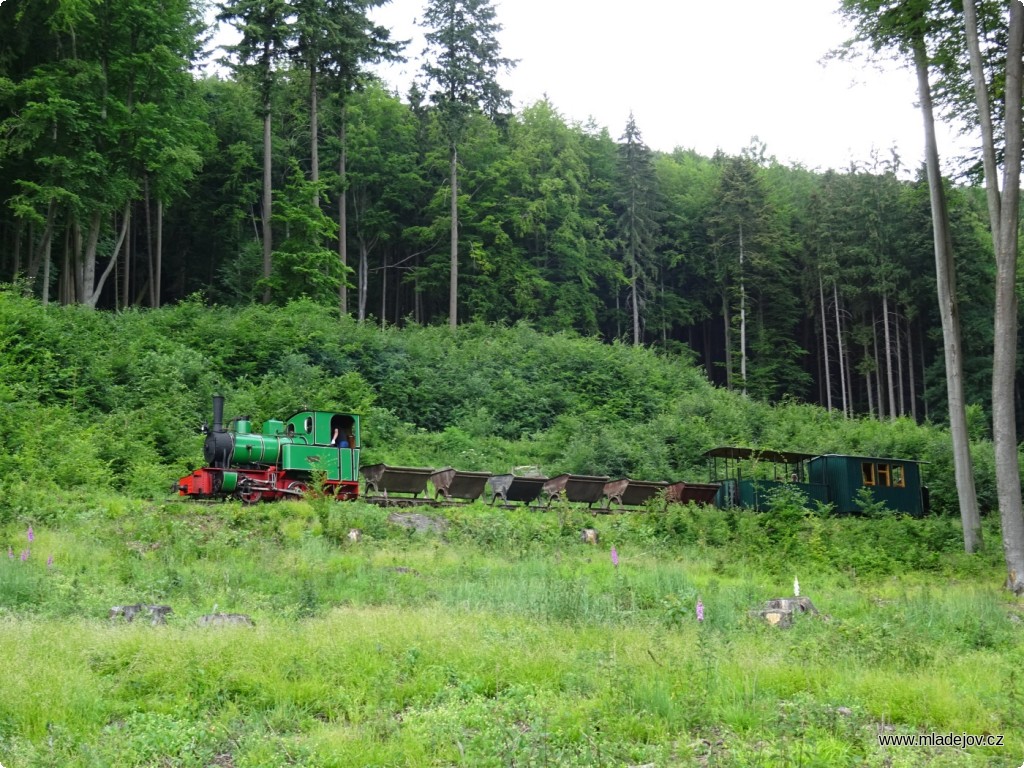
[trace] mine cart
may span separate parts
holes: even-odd
[[[454,499],[471,501],[480,497],[487,481],[492,475],[487,472],[475,472],[461,471],[450,467],[436,472],[430,475],[431,482],[435,490],[435,498],[442,497],[447,501]]]

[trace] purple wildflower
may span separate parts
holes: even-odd
[[[615,546],[613,545],[610,552],[612,562],[614,567],[617,568],[619,564],[619,559],[617,551]]]
[[[30,523],[27,532],[27,539],[30,544],[34,541],[34,532],[33,528]]]
[[[53,565],[54,559],[52,553],[48,556],[47,563],[46,561],[47,568],[51,568]]]
[[[22,562],[23,562],[27,561],[30,555],[30,549],[26,549],[22,551],[20,558]]]
[[[698,622],[703,622],[704,618],[704,605],[699,597],[696,604],[696,617]]]
[[[8,549],[8,557],[11,561],[12,560],[14,559],[14,555],[13,550],[11,546],[9,546]]]

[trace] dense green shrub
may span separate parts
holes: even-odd
[[[0,449],[0,483],[18,481],[70,488],[93,484],[154,496],[202,457],[198,425],[210,419],[210,398],[216,391],[227,396],[228,415],[247,414],[258,423],[306,407],[352,409],[365,414],[364,460],[504,472],[515,466],[536,465],[549,475],[565,471],[656,479],[707,480],[703,451],[721,444],[920,459],[936,513],[955,514],[956,498],[948,433],[904,419],[893,422],[846,418],[791,401],[773,407],[711,386],[684,354],[671,355],[564,334],[542,335],[523,324],[511,327],[470,324],[456,330],[434,327],[383,330],[342,318],[329,308],[303,299],[281,308],[205,306],[200,296],[160,310],[103,314],[76,307],[44,307],[7,289],[0,296],[0,411],[10,428]],[[995,508],[992,445],[978,440],[973,449],[980,500],[985,511]]]

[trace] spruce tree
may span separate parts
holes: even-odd
[[[640,345],[643,341],[641,308],[647,288],[655,278],[655,258],[659,227],[658,219],[657,182],[654,172],[651,150],[645,145],[634,117],[631,112],[619,148],[620,197],[619,202],[619,235],[629,289],[629,301],[633,345]]]
[[[426,88],[430,98],[439,111],[449,150],[450,209],[451,225],[449,301],[449,324],[453,329],[457,324],[458,286],[458,146],[463,138],[469,116],[480,109],[494,118],[510,107],[510,93],[499,86],[497,79],[499,71],[509,69],[515,62],[502,56],[497,36],[503,27],[496,21],[496,12],[491,0],[429,0],[423,20],[428,29],[423,72],[427,81]]]

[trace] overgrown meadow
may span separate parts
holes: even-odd
[[[150,313],[102,314],[73,309],[49,309],[0,291],[0,403],[5,425],[0,470],[0,763],[9,768],[28,766],[1017,766],[1024,757],[1024,605],[1003,593],[998,521],[986,518],[984,553],[966,557],[951,504],[947,437],[936,427],[845,421],[797,404],[770,408],[709,387],[687,361],[571,337],[538,336],[527,328],[376,330],[339,322],[311,304],[229,311],[191,303]],[[649,478],[705,480],[699,453],[720,443],[926,458],[926,476],[938,514],[918,520],[884,513],[840,520],[782,493],[767,514],[660,505],[625,515],[598,515],[557,503],[547,511],[472,506],[417,510],[437,520],[440,530],[417,532],[388,519],[396,510],[320,499],[270,505],[190,504],[169,499],[169,484],[202,458],[198,430],[214,390],[226,394],[229,413],[251,413],[256,422],[306,406],[361,409],[366,421],[364,460],[504,471],[515,465]],[[878,735],[933,733],[1003,734],[1003,747],[879,747]],[[780,630],[751,615],[766,599],[791,595],[795,577],[819,610]],[[108,619],[109,608],[132,603],[170,605],[167,624]],[[246,613],[255,626],[200,627],[198,617],[215,612]],[[991,450],[978,430],[979,487],[989,489]],[[585,526],[599,530],[597,546],[580,541]]]

